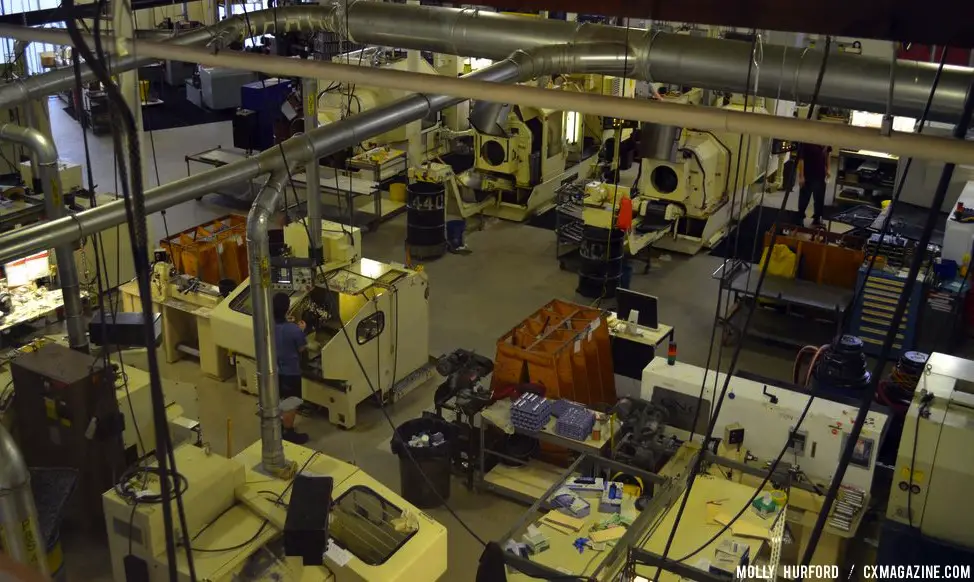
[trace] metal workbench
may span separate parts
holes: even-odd
[[[221,145],[211,149],[185,156],[187,176],[193,175],[191,163],[199,164],[215,168],[221,167],[250,157],[244,151],[223,148]],[[237,184],[212,192],[232,199],[249,203],[255,199],[260,189],[266,181],[266,177]],[[196,199],[202,201],[202,195]]]
[[[405,211],[407,204],[382,197],[383,190],[387,190],[391,181],[396,178],[384,179],[377,171],[375,175],[367,171],[353,173],[321,167],[319,180],[322,203],[322,212],[325,217],[347,224],[361,227],[370,230],[375,230],[379,224]],[[306,199],[305,191],[307,184],[306,176],[303,172],[294,174],[292,182],[301,194],[302,198]],[[405,157],[401,169],[405,171]]]
[[[755,296],[760,275],[760,266],[736,262],[725,275],[723,265],[712,274],[714,278],[720,279],[725,291],[732,295],[733,299],[731,310],[720,319],[725,344],[741,341],[740,334],[750,311],[755,311],[748,332],[748,336],[792,347],[799,347],[807,345],[822,345],[831,341],[841,325],[842,318],[853,296],[853,290],[815,283],[810,281],[767,275],[761,289],[760,297]]]

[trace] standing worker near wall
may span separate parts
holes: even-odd
[[[826,185],[831,176],[830,165],[830,159],[831,147],[807,143],[799,145],[797,154],[798,164],[798,178],[800,190],[798,204],[799,218],[804,221],[810,200],[813,200],[813,215],[812,226],[821,226],[824,210]]]

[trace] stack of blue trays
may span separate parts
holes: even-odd
[[[587,439],[591,433],[595,422],[595,417],[594,413],[586,408],[579,406],[571,406],[563,411],[556,422],[555,431],[558,435],[576,440],[583,441]]]
[[[551,414],[551,401],[539,395],[532,393],[525,393],[514,402],[511,409],[511,423],[518,429],[535,432],[541,430],[547,423]]]
[[[560,399],[553,402],[551,409],[552,416],[559,417],[570,408],[583,406],[582,404],[566,399]]]

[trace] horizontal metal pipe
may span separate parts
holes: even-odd
[[[340,9],[337,5],[284,7],[275,9],[250,13],[251,26],[256,33],[278,30],[329,30],[347,34],[353,42],[425,50],[457,55],[504,59],[516,50],[561,44],[566,45],[599,42],[621,43],[630,46],[635,77],[714,90],[744,92],[751,55],[751,43],[612,26],[523,17],[468,8],[460,9],[373,2],[357,0]],[[888,59],[838,53],[830,56],[818,98],[819,104],[885,113],[890,79]],[[777,98],[779,85],[782,99],[810,102],[824,52],[777,45],[762,45],[764,67],[758,76],[758,95]],[[892,110],[895,114],[916,117],[922,112],[938,65],[900,59],[896,64]],[[959,116],[973,70],[965,67],[946,66],[930,109],[929,120],[952,122]],[[235,17],[212,27],[190,32],[171,41],[178,44],[192,44],[206,39],[212,48],[223,48],[247,29],[243,17]],[[51,93],[49,79],[63,81],[64,70],[32,78]],[[17,36],[5,25],[0,35],[31,40],[25,36]],[[43,29],[24,29],[39,40]],[[0,106],[5,105],[4,92],[0,90]]]
[[[319,61],[315,62],[263,55],[230,53],[212,54],[204,50],[138,41],[141,52],[167,58],[294,76],[335,79],[414,92],[435,91],[441,95],[434,97],[413,96],[453,105],[465,99],[484,99],[678,126],[862,148],[905,156],[974,165],[974,144],[944,138],[895,132],[887,137],[872,129],[718,109],[649,101],[500,84],[484,77],[464,79],[344,65]],[[11,260],[58,243],[77,239],[124,222],[124,207],[117,201],[68,218],[31,226],[0,236],[0,261]],[[253,178],[281,167],[279,150],[274,149],[257,156],[162,186],[146,193],[147,212],[156,212],[209,191]],[[286,141],[282,144],[290,159],[305,161],[322,148],[340,132],[355,136],[367,135],[364,129],[345,120]],[[381,115],[381,109],[366,111],[365,116]],[[508,67],[518,67],[513,60],[506,60]],[[375,117],[366,117],[366,122],[375,123]]]
[[[249,69],[266,73],[299,77],[313,76],[369,86],[375,86],[412,92],[431,92],[469,99],[485,99],[495,102],[511,103],[692,128],[740,133],[814,143],[829,143],[844,147],[856,147],[908,157],[946,161],[962,164],[974,164],[974,144],[946,138],[897,132],[884,136],[873,129],[721,109],[609,96],[543,89],[519,85],[507,85],[478,80],[383,69],[367,68],[320,61],[308,61],[265,55],[232,53],[208,54],[206,50],[137,41],[142,52],[163,58],[165,54],[180,60],[197,60],[203,64]]]
[[[591,42],[620,42],[632,47],[641,78],[650,77],[656,81],[723,91],[744,92],[751,53],[751,43],[603,25],[524,17],[465,8],[461,9],[371,2],[356,0],[347,7],[349,36],[354,42],[421,49],[450,54],[496,59],[503,58],[516,50],[549,45]],[[888,59],[838,53],[830,56],[818,100],[819,104],[885,113],[888,92],[890,63]],[[811,101],[819,66],[825,53],[821,51],[766,44],[762,46],[765,65],[760,71],[757,94],[775,98],[780,84],[782,99],[803,102]],[[937,68],[937,64],[898,60],[896,68],[893,107],[894,114],[918,117],[923,110]],[[928,119],[953,123],[959,117],[973,70],[965,67],[945,67]]]

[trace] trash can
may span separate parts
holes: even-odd
[[[429,509],[441,506],[450,496],[451,465],[452,461],[453,426],[448,422],[438,418],[420,418],[407,421],[398,427],[391,441],[391,451],[399,457],[401,490],[402,498],[421,509]],[[409,441],[415,436],[425,434],[431,436],[437,433],[443,433],[444,441],[437,445],[424,447],[410,446]]]

